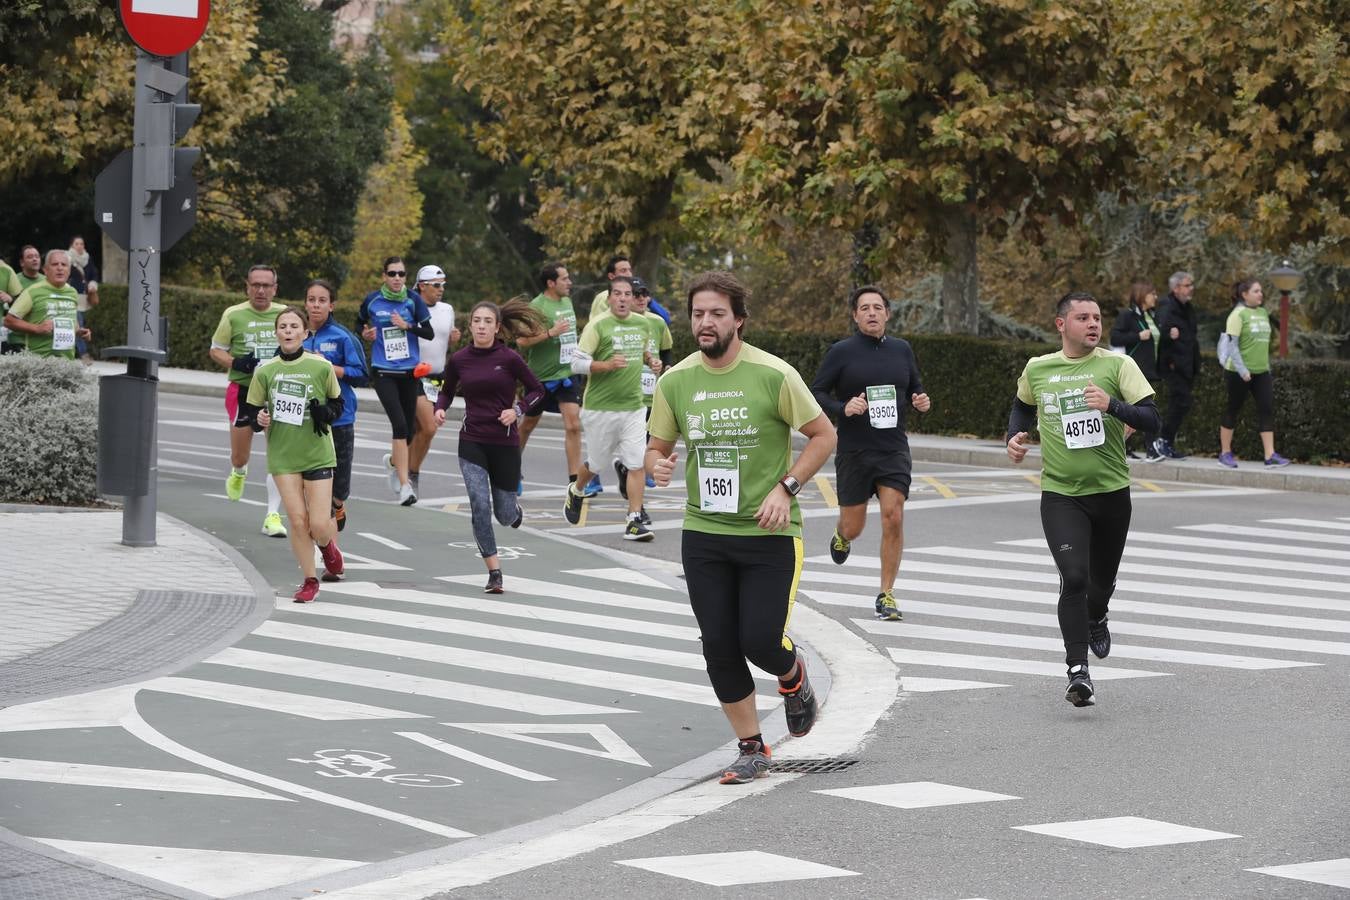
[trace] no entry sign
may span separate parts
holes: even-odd
[[[123,23],[132,40],[141,48],[152,55],[170,57],[186,51],[195,45],[205,31],[210,11],[210,0],[120,0],[120,10]]]

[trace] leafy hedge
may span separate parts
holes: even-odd
[[[915,350],[926,390],[933,399],[933,409],[926,415],[911,414],[907,424],[914,433],[963,436],[1002,440],[1017,378],[1029,357],[1058,349],[1055,345],[1001,341],[957,335],[906,335]],[[1334,360],[1278,360],[1274,362],[1277,447],[1283,455],[1303,461],[1350,460],[1350,362]],[[1178,435],[1178,444],[1186,451],[1202,455],[1218,454],[1218,421],[1227,400],[1222,371],[1213,357],[1206,357],[1194,390],[1195,405]],[[745,335],[748,341],[788,362],[810,383],[826,350],[845,335],[804,334],[751,328]],[[1241,459],[1261,459],[1260,440],[1255,428],[1255,405],[1249,400],[1237,421],[1234,450]],[[696,349],[692,335],[682,329],[675,335],[674,358],[679,360]],[[1165,388],[1160,387],[1158,404],[1165,412],[1168,401]]]
[[[0,466],[0,502],[41,503],[67,505],[86,505],[97,501],[97,380],[91,373],[78,361],[15,354],[0,356],[0,458],[7,462]]]

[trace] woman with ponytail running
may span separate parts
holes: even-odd
[[[518,424],[526,410],[543,399],[545,389],[520,355],[505,344],[504,337],[535,333],[544,327],[540,317],[524,298],[515,298],[500,307],[489,301],[478,302],[469,315],[470,345],[450,355],[444,371],[444,382],[436,403],[436,422],[444,423],[447,410],[457,392],[466,400],[458,443],[459,464],[469,499],[474,537],[489,574],[485,592],[499,594],[504,590],[492,519],[515,528],[524,519],[515,496],[520,477],[521,452]],[[517,400],[517,384],[524,387],[524,396]]]

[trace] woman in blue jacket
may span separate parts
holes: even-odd
[[[333,316],[337,296],[332,284],[323,279],[314,279],[305,288],[305,307],[310,334],[304,343],[304,350],[324,356],[333,366],[340,385],[343,408],[341,415],[331,426],[337,461],[332,493],[333,514],[339,532],[345,528],[346,513],[345,504],[350,492],[351,468],[354,450],[354,424],[357,402],[353,388],[369,384],[364,350],[353,333],[339,324]]]

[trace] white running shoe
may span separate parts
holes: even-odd
[[[417,501],[417,496],[412,484],[409,482],[402,485],[399,494],[399,502],[401,506],[409,506],[414,505]]]
[[[387,476],[391,491],[396,495],[401,494],[401,489],[402,485],[397,470],[394,466],[391,454],[384,454],[382,458],[383,463],[387,470]]]

